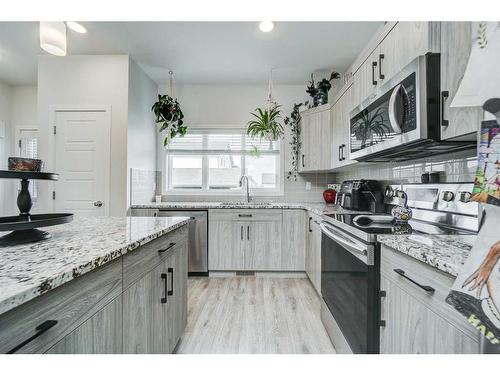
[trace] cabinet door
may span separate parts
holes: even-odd
[[[304,271],[305,267],[306,228],[306,213],[302,210],[292,210],[286,209],[283,210],[282,231],[283,234],[282,239],[281,266],[281,270],[286,271]]]
[[[311,116],[305,111],[301,113],[301,132],[300,136],[301,140],[301,145],[299,157],[299,172],[307,171],[310,164],[309,146],[310,142],[311,122]]]
[[[381,43],[379,50],[373,58],[377,63],[377,78],[379,86],[385,83],[396,74],[404,67],[417,57],[433,51],[437,52],[436,46],[433,45],[438,43],[439,28],[435,23],[427,22],[398,22],[396,25],[384,39]]]
[[[310,115],[309,131],[309,135],[308,139],[309,143],[308,149],[308,153],[306,156],[306,164],[307,170],[313,171],[321,169],[320,165],[321,161],[321,152],[320,148],[321,142],[321,116],[319,112],[315,112]]]
[[[378,85],[377,71],[378,63],[379,48],[378,46],[359,68],[356,72],[354,76],[353,83],[355,107],[357,106],[370,97],[373,96]]]
[[[483,115],[482,109],[479,107],[450,108],[450,105],[459,87],[467,66],[468,61],[471,50],[471,22],[441,22],[441,84],[443,107],[441,133],[442,139],[448,139],[472,133],[472,139],[475,139],[478,128]]]
[[[166,303],[161,299],[166,297],[168,277],[167,271],[169,258],[165,259],[162,263],[149,272],[140,279],[132,284],[123,292],[123,347],[124,353],[169,353],[169,321],[166,317],[167,311]]]
[[[342,164],[342,146],[344,142],[344,134],[345,132],[342,127],[342,126],[346,124],[342,124],[342,97],[332,106],[331,112],[332,122],[332,168],[339,168]]]
[[[187,242],[178,247],[169,259],[167,268],[169,288],[167,303],[167,316],[164,318],[168,319],[170,331],[169,336],[168,353],[173,352],[177,344],[185,329],[187,322],[187,279],[188,267]]]
[[[262,221],[247,222],[244,232],[247,240],[247,245],[245,249],[245,269],[259,271],[279,271],[281,267],[281,213],[279,219]]]
[[[319,295],[321,295],[321,230],[319,226],[319,219],[315,216],[311,216],[310,225],[310,231],[308,237],[308,243],[306,261],[306,272],[311,282]]]
[[[385,291],[386,295],[383,299],[381,310],[381,319],[385,321],[385,327],[381,327],[380,332],[380,350],[382,354],[403,354],[432,353],[433,337],[429,316],[430,311],[424,305],[400,288],[393,282],[381,274],[381,290]]]
[[[211,220],[209,223],[209,270],[213,271],[224,270],[244,270],[244,248],[245,244],[243,240],[244,238],[244,223],[230,220]]]
[[[48,350],[47,353],[52,354],[118,354],[122,352],[122,300],[121,296],[115,299],[76,329],[70,333]]]

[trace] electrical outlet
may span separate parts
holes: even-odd
[[[307,181],[306,182],[306,187],[305,185],[306,190],[311,190],[311,182]]]

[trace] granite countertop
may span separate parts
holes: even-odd
[[[377,237],[379,242],[386,245],[391,248],[414,258],[446,273],[456,278],[460,269],[467,259],[472,248],[472,244],[476,237],[475,235],[433,235],[416,233],[408,235],[380,235]]]
[[[117,258],[160,236],[179,228],[191,220],[187,217],[105,217],[91,218],[77,217],[70,223],[52,227],[48,230],[52,235],[51,239],[35,243],[0,248],[0,314],[5,312],[67,282]]]
[[[377,236],[378,240],[382,243],[398,251],[414,258],[455,277],[469,255],[473,242],[477,236],[473,235],[435,235],[416,233],[411,235],[395,234]],[[303,209],[314,213],[318,215],[350,213],[364,213],[356,211],[350,211],[333,204],[317,203],[296,203],[286,202],[252,203],[230,204],[219,202],[162,202],[131,206],[135,208],[202,209],[240,208],[287,209]]]

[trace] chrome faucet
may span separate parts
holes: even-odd
[[[243,185],[243,180],[247,181],[246,182],[246,193],[247,203],[250,203],[251,200],[249,192],[249,181],[248,176],[244,175],[242,175],[239,182],[239,187],[242,187]]]

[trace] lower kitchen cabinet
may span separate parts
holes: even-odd
[[[404,354],[423,353],[433,354],[470,353],[479,353],[479,335],[475,329],[467,323],[463,317],[444,301],[454,280],[447,275],[405,255],[399,253],[383,245],[381,252],[382,256],[381,269],[381,290],[386,293],[381,299],[381,318],[386,324],[380,328],[380,351],[384,354],[400,353]],[[421,285],[433,288],[434,292],[427,291],[400,275],[401,269],[407,277]]]
[[[104,354],[117,354],[122,353],[122,299],[121,296],[114,300],[72,332],[67,335],[61,340],[47,351],[48,354],[91,354],[95,353]]]
[[[319,225],[322,219],[317,215],[309,213],[308,222],[308,230],[306,254],[305,265],[306,273],[318,294],[321,296],[321,229]]]
[[[123,293],[123,352],[128,353],[172,353],[186,325],[187,313],[187,240],[180,243],[176,243],[168,255],[157,265],[128,287]]]
[[[209,260],[208,262],[209,270],[234,270],[236,271],[244,269],[244,257],[245,243],[243,242],[244,230],[244,223],[210,215],[209,222]]]
[[[283,220],[282,231],[283,235],[281,237],[282,242],[281,261],[281,270],[286,271],[305,271],[306,239],[306,219],[307,215],[304,210],[285,209],[283,212]]]

